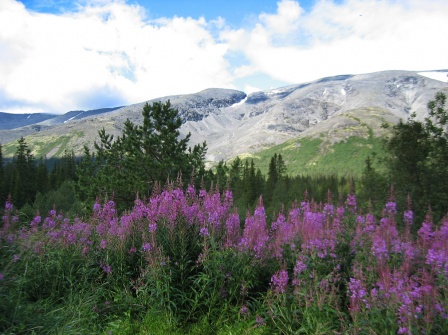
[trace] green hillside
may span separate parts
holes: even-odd
[[[334,116],[330,119],[324,121],[312,128],[301,136],[283,143],[263,150],[257,153],[239,156],[243,159],[248,158],[253,159],[255,164],[263,174],[267,174],[270,159],[275,153],[281,154],[286,166],[288,175],[334,175],[348,177],[359,177],[364,169],[366,157],[376,155],[381,157],[384,152],[383,139],[389,132],[381,126],[384,124],[394,124],[397,120],[387,111],[375,108],[364,108],[350,111],[343,114]]]
[[[36,158],[44,157],[51,158],[61,158],[66,151],[71,152],[73,149],[77,154],[82,149],[84,141],[83,142],[84,133],[81,131],[74,131],[64,135],[50,134],[43,136],[41,134],[28,136],[25,138],[28,146]],[[2,149],[4,156],[8,158],[13,156],[17,149],[17,141],[13,141],[3,146]]]
[[[276,153],[281,154],[286,164],[288,174],[292,176],[297,175],[318,175],[359,176],[363,169],[366,158],[375,154],[381,155],[383,151],[381,139],[388,134],[381,125],[387,123],[391,124],[396,122],[397,118],[388,111],[380,108],[359,108],[334,116],[311,127],[297,137],[275,146],[267,148],[261,151],[239,156],[243,159],[252,157],[256,166],[266,175],[271,157]],[[61,158],[65,151],[74,152],[75,156],[82,156],[84,145],[92,147],[93,141],[97,140],[97,125],[93,123],[84,123],[84,128],[62,132],[58,127],[56,132],[41,132],[26,137],[26,141],[33,154],[36,158],[44,157],[49,158]],[[2,149],[4,157],[9,158],[13,156],[17,149],[17,140],[4,145]],[[100,124],[106,128],[106,132],[113,133],[117,130],[113,123]],[[217,162],[210,162],[212,165]]]
[[[290,140],[284,143],[262,151],[251,156],[254,160],[255,165],[260,168],[263,174],[267,174],[269,163],[271,158],[275,153],[281,154],[286,165],[288,175],[317,175],[319,174],[345,176],[360,176],[364,167],[364,163],[368,156],[383,154],[382,142],[382,138],[372,137],[366,139],[353,136],[342,142],[327,146],[324,140],[304,138]]]

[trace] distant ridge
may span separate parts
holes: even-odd
[[[170,96],[149,100],[149,102],[170,100],[173,107],[178,109],[183,122],[181,130],[182,137],[191,132],[191,145],[206,141],[208,148],[206,159],[211,162],[231,159],[237,155],[247,156],[298,137],[321,138],[327,146],[346,140],[352,136],[382,136],[380,122],[393,123],[408,118],[411,113],[415,112],[421,120],[427,115],[427,103],[432,100],[438,91],[448,92],[448,83],[442,80],[436,80],[429,77],[435,73],[443,79],[448,74],[448,70],[426,71],[400,71],[396,70],[354,75],[347,74],[323,78],[310,82],[257,92],[248,95],[238,90],[212,88],[193,94]],[[0,131],[0,143],[4,144],[5,155],[12,155],[15,147],[14,141],[21,136],[27,136],[27,141],[37,157],[44,155],[48,158],[63,154],[64,150],[74,150],[75,154],[81,155],[84,144],[92,147],[99,130],[104,127],[107,133],[119,135],[127,118],[136,124],[142,121],[141,110],[146,101],[132,105],[88,111],[73,111],[61,116],[55,116],[24,127]]]

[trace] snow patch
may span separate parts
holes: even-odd
[[[448,71],[436,71],[432,72],[419,72],[418,74],[422,76],[437,80],[443,82],[448,82]]]
[[[63,123],[66,123],[72,120],[80,115],[84,113],[85,112],[82,112],[64,121]]]
[[[240,101],[236,103],[231,105],[232,106],[228,106],[231,107],[229,108],[239,106],[245,103],[248,97],[246,96],[245,98]]]
[[[273,95],[282,93],[286,90],[278,89],[273,89],[271,90],[267,92],[265,92],[269,95]]]
[[[344,88],[342,88],[341,91],[342,95],[344,95],[345,97],[346,93],[346,92]]]

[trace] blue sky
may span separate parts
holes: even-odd
[[[109,107],[134,103],[168,95],[192,93],[211,87],[234,88],[248,93],[314,80],[331,75],[364,73],[387,70],[431,70],[448,68],[448,44],[440,42],[442,36],[448,36],[448,0],[288,0],[268,1],[238,0],[217,1],[131,0],[0,0],[0,112],[21,113],[43,112],[60,114],[70,110]]]
[[[150,18],[171,17],[176,16],[198,18],[203,17],[209,21],[218,17],[224,17],[228,23],[237,26],[256,17],[260,13],[275,13],[277,6],[277,0],[271,0],[267,1],[259,0],[134,0],[126,2],[129,4],[137,4],[145,8]],[[76,10],[79,3],[87,3],[87,1],[82,2],[78,1],[62,0],[22,0],[21,2],[29,9],[40,12],[53,13],[60,13],[69,10]],[[307,10],[311,9],[315,2],[314,0],[305,0],[300,2],[301,7]],[[336,3],[341,1],[335,1]]]

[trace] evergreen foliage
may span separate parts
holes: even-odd
[[[32,205],[37,191],[37,169],[34,157],[28,147],[24,138],[23,137],[18,140],[18,147],[12,163],[9,190],[12,198],[19,208],[27,203]]]
[[[5,203],[6,199],[6,188],[5,173],[4,166],[2,149],[2,145],[0,143],[0,204],[1,204]]]
[[[428,104],[429,116],[423,122],[416,120],[414,113],[406,122],[401,121],[396,125],[392,127],[392,136],[386,141],[386,147],[388,154],[386,158],[386,164],[392,184],[397,193],[398,203],[405,206],[409,194],[413,200],[413,205],[419,219],[423,218],[430,207],[435,219],[443,217],[448,211],[448,148],[447,144],[448,138],[447,128],[448,112],[445,108],[446,96],[443,92],[436,93],[435,99]]]
[[[106,134],[104,128],[99,131],[100,142],[95,144],[95,152],[91,153],[87,148],[83,159],[78,170],[79,181],[77,187],[78,196],[83,199],[93,199],[98,196],[102,197],[111,196],[128,206],[133,203],[136,193],[145,196],[149,194],[155,184],[168,179],[175,180],[179,174],[190,176],[194,172],[199,179],[205,173],[204,156],[206,152],[206,144],[196,145],[192,148],[188,147],[190,134],[181,140],[179,130],[182,122],[177,110],[171,107],[170,102],[165,103],[155,102],[151,105],[147,103],[142,110],[143,120],[143,125],[136,125],[129,120],[126,120],[122,134],[115,140],[113,135]]]

